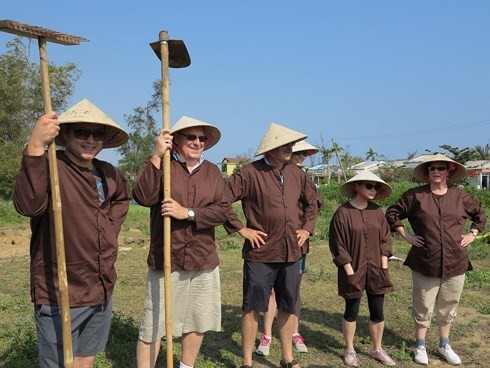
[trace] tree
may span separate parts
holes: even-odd
[[[442,145],[438,147],[440,147],[449,152],[452,156],[451,158],[456,161],[462,164],[463,164],[474,159],[475,155],[473,148],[465,147],[467,148],[460,149],[457,147],[453,147],[449,145]]]
[[[30,62],[29,57],[30,49],[28,44],[23,43],[24,38],[17,37],[6,44],[7,51],[0,56],[0,198],[10,198],[16,174],[20,166],[21,153],[34,124],[38,117],[44,113],[43,104],[39,63]],[[65,109],[74,91],[75,83],[82,74],[75,64],[71,63],[61,66],[55,66],[49,62],[48,69],[53,110],[60,112]]]
[[[125,175],[131,187],[136,177],[138,172],[147,158],[152,155],[154,149],[156,137],[159,130],[156,126],[155,114],[161,110],[161,81],[157,81],[153,83],[154,91],[149,102],[143,107],[137,107],[133,109],[134,113],[130,115],[125,115],[125,119],[130,130],[128,142],[116,149],[123,156],[118,162],[119,167]]]
[[[368,160],[375,161],[378,155],[377,151],[376,153],[372,148],[368,148],[370,149],[366,152],[366,161]]]
[[[490,160],[490,146],[488,143],[485,147],[478,145],[473,148],[475,154],[474,159],[475,160]]]

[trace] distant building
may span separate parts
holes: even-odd
[[[465,166],[467,170],[467,180],[478,188],[484,190],[490,190],[490,160],[478,160],[476,161],[470,161],[466,162]]]
[[[222,160],[221,165],[221,170],[223,177],[227,178],[232,175],[237,167],[241,166],[242,163],[243,165],[243,158],[240,158],[226,157]]]
[[[347,169],[352,172],[353,172],[354,175],[359,173],[365,170],[375,171],[380,167],[385,165],[384,161],[365,161],[360,163],[359,163],[352,166]]]

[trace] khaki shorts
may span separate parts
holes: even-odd
[[[175,338],[191,332],[221,331],[221,301],[219,267],[210,270],[188,271],[176,271],[171,273],[172,325],[172,333]],[[164,272],[148,269],[148,278],[147,291],[144,304],[143,321],[139,330],[139,339],[144,342],[151,343],[159,340],[166,335],[165,326],[165,309]]]
[[[430,325],[434,310],[436,308],[436,318],[438,325],[445,325],[449,324],[455,319],[457,309],[463,289],[466,274],[445,278],[439,278],[429,277],[417,272],[412,271],[413,288],[412,297],[413,308],[412,309],[413,317],[416,324],[427,329]]]

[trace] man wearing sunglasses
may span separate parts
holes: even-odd
[[[92,103],[85,99],[72,107],[58,117],[55,112],[46,113],[36,123],[22,157],[22,167],[17,176],[13,196],[15,208],[20,214],[31,217],[31,297],[35,307],[35,319],[37,329],[40,367],[57,367],[63,365],[63,354],[57,264],[51,192],[50,188],[47,157],[45,147],[53,140],[65,149],[57,152],[57,162],[62,209],[62,216],[72,333],[73,352],[76,367],[93,367],[96,354],[105,350],[112,316],[112,295],[116,279],[115,264],[118,248],[117,237],[128,210],[129,194],[126,181],[121,172],[109,163],[96,159],[97,154],[104,148],[118,147],[128,140],[128,134]]]
[[[295,313],[295,307],[299,295],[300,275],[300,265],[303,253],[302,248],[308,238],[314,231],[317,213],[317,198],[316,191],[310,184],[310,180],[304,172],[289,162],[291,157],[293,144],[306,138],[306,135],[273,123],[269,127],[255,155],[264,155],[264,157],[247,165],[228,179],[223,197],[223,206],[230,207],[233,202],[241,200],[244,213],[247,221],[246,226],[239,221],[233,221],[231,231],[237,231],[245,238],[243,250],[244,266],[244,278],[242,312],[242,332],[243,368],[252,368],[252,358],[258,326],[258,313],[267,311],[271,292],[274,287],[278,309],[277,319],[282,349],[282,359],[280,363],[282,368],[299,368],[299,364],[293,359],[292,344],[294,321],[291,315]]]
[[[137,364],[139,368],[155,367],[160,347],[161,338],[165,336],[165,314],[163,257],[163,216],[171,216],[171,268],[172,330],[174,336],[182,338],[182,350],[180,358],[180,368],[194,367],[206,331],[221,331],[221,300],[218,256],[215,244],[215,227],[223,224],[230,218],[237,218],[232,209],[223,209],[219,204],[225,185],[219,167],[204,159],[203,152],[212,147],[219,141],[221,134],[218,128],[210,124],[184,116],[173,127],[171,131],[163,129],[158,136],[153,155],[146,160],[135,182],[132,195],[139,204],[150,207],[151,239],[148,261],[147,291],[137,345]],[[171,197],[164,199],[162,186],[163,166],[162,158],[167,150],[171,151],[170,171],[171,175]]]

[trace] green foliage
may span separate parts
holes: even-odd
[[[18,224],[28,224],[28,218],[22,216],[16,212],[13,205],[11,201],[1,200],[0,198],[0,220],[1,218],[0,226]]]
[[[119,167],[123,172],[127,179],[130,186],[134,183],[137,175],[145,160],[152,155],[154,149],[157,133],[155,114],[160,111],[161,105],[161,89],[160,91],[161,82],[158,81],[153,84],[154,92],[150,100],[145,107],[135,107],[133,115],[125,115],[126,123],[130,129],[129,134],[129,141],[116,149],[122,157],[118,162]]]
[[[0,198],[9,198],[15,181],[15,173],[19,170],[21,153],[24,145],[37,118],[44,113],[42,94],[40,70],[38,63],[30,62],[28,56],[31,49],[22,42],[21,38],[15,38],[6,44],[7,48],[6,53],[0,55]],[[53,110],[60,112],[66,108],[68,102],[74,91],[74,84],[79,78],[81,73],[72,62],[62,66],[48,65],[48,72],[50,80],[51,102]]]

